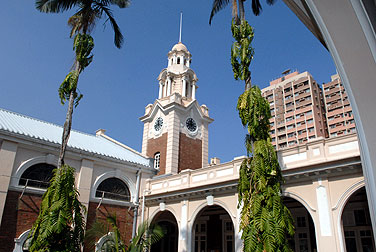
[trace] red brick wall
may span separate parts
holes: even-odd
[[[178,170],[179,172],[186,169],[193,169],[191,170],[197,169],[202,167],[202,141],[198,139],[193,139],[188,137],[184,134],[180,132],[179,141],[179,161]]]
[[[160,168],[159,166],[160,171],[159,171],[158,175],[163,174],[165,174],[166,165],[166,161],[167,141],[167,133],[164,133],[159,137],[155,139],[149,139],[147,145],[147,156],[153,158],[154,158],[155,153],[160,152]]]
[[[0,252],[12,252],[14,248],[14,239],[19,237],[23,232],[31,228],[39,213],[39,207],[42,199],[41,195],[30,194],[25,192],[23,196],[19,201],[20,192],[8,191],[3,215],[0,230]]]
[[[128,243],[131,240],[133,223],[133,209],[129,210],[129,208],[124,206],[111,205],[107,204],[101,204],[97,210],[98,203],[91,202],[89,203],[87,223],[87,228],[90,228],[96,219],[98,219],[105,222],[108,215],[116,213],[118,223],[123,240]],[[87,245],[84,250],[85,252],[94,251]]]

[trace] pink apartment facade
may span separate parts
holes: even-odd
[[[273,145],[278,149],[295,146],[317,138],[323,138],[327,137],[326,122],[323,97],[322,91],[318,84],[308,72],[299,73],[295,71],[270,82],[270,86],[262,89],[263,96],[269,101],[272,117],[270,121],[270,131]]]
[[[356,132],[354,117],[352,111],[348,97],[346,92],[341,82],[340,78],[338,74],[331,76],[331,81],[327,83],[323,84],[323,95],[326,106],[325,105],[326,113],[326,119],[328,126],[328,132],[330,137],[338,136],[350,133]]]

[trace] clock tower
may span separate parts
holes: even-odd
[[[154,103],[146,106],[144,115],[140,119],[144,124],[142,148],[142,154],[155,159],[154,163],[154,167],[159,169],[159,174],[175,174],[187,169],[196,169],[208,166],[208,125],[214,120],[209,117],[208,108],[204,105],[200,106],[196,99],[196,91],[198,87],[196,84],[198,80],[194,71],[190,68],[191,60],[191,55],[184,44],[180,42],[171,49],[168,55],[168,67],[162,70],[158,77],[159,85],[159,94]]]

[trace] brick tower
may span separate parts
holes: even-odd
[[[194,71],[190,68],[191,60],[191,55],[184,44],[180,42],[172,47],[172,49],[168,54],[168,67],[162,70],[158,77],[159,85],[159,95],[155,102],[146,106],[144,115],[140,119],[144,124],[142,152],[146,156],[154,158],[154,167],[159,169],[159,174],[175,174],[186,169],[197,169],[208,165],[208,124],[214,120],[209,117],[208,108],[204,105],[200,106],[196,99],[196,91],[198,87],[196,83],[198,80]]]

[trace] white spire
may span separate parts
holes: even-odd
[[[183,15],[181,11],[180,15],[181,13],[180,18],[180,25],[179,38],[179,42],[181,42],[182,28],[182,15]]]

